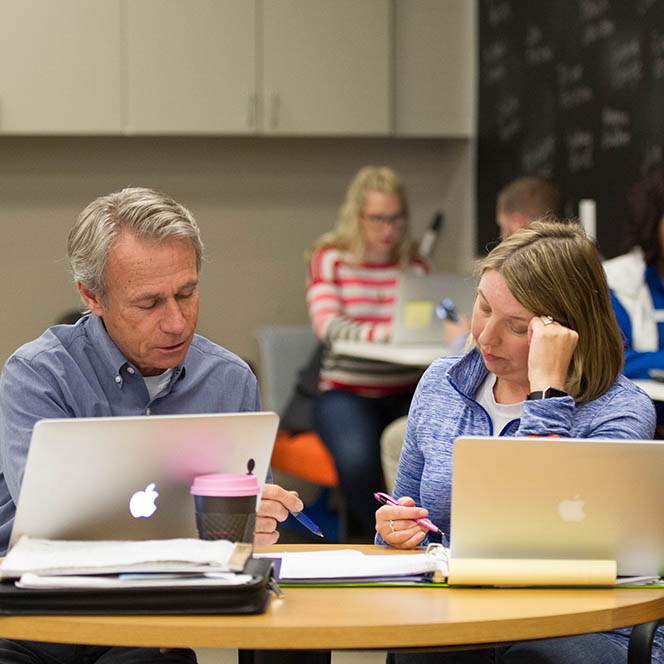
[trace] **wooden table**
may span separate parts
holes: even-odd
[[[388,649],[457,646],[467,644],[487,644],[600,631],[647,622],[664,616],[664,589],[465,589],[394,587],[370,588],[284,588],[284,599],[272,599],[265,614],[246,616],[22,616],[0,617],[0,636],[17,639],[141,646],[301,650]],[[277,545],[274,550],[287,551],[318,548],[322,545]],[[389,554],[392,550],[367,545],[355,547],[367,553]],[[332,545],[326,548],[350,548],[345,545]]]

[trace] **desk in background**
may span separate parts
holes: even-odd
[[[646,392],[653,401],[660,401],[664,402],[664,383],[650,379],[632,379],[632,382]]]
[[[444,345],[407,345],[371,342],[340,340],[332,343],[332,349],[335,353],[369,359],[385,361],[412,366],[427,366],[439,357],[448,355],[448,348]],[[664,402],[664,382],[657,381],[650,379],[632,379],[632,382],[645,391],[652,400]]]
[[[284,588],[284,599],[272,599],[266,612],[260,615],[212,616],[0,616],[0,636],[8,638],[132,646],[310,650],[409,649],[426,647],[442,649],[472,644],[495,644],[600,631],[652,621],[664,617],[664,590],[612,588],[600,589],[498,589],[419,587],[313,588]],[[395,550],[375,546],[275,545],[273,551],[316,550],[326,548],[355,548],[366,553],[388,555]]]
[[[664,383],[650,379],[632,379],[632,382],[646,392],[653,402],[660,402],[664,403]],[[664,426],[659,424],[656,428],[655,438],[664,439]],[[658,420],[660,417],[659,413],[660,405],[659,407],[655,404],[658,409]]]
[[[426,367],[439,357],[447,355],[447,347],[443,345],[407,345],[387,343],[341,340],[332,343],[332,351],[337,354],[367,359],[384,361],[411,366]]]

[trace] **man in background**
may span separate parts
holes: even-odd
[[[69,234],[68,255],[78,291],[89,312],[73,325],[55,325],[40,337],[22,346],[7,361],[0,377],[0,556],[6,553],[34,425],[39,419],[54,418],[239,412],[260,410],[257,380],[245,362],[234,354],[195,333],[199,306],[199,275],[203,252],[199,229],[190,211],[172,199],[151,189],[131,188],[96,199],[83,210]],[[156,662],[195,662],[195,654],[186,648],[162,652],[157,648],[126,648],[0,640],[0,661],[4,664],[35,661],[140,664]],[[255,544],[272,544],[278,539],[277,522],[287,519],[289,511],[300,511],[303,506],[296,493],[267,482],[257,511]]]
[[[557,220],[563,217],[560,191],[557,185],[552,179],[542,176],[525,176],[516,179],[504,186],[497,195],[496,210],[496,222],[500,229],[501,240],[505,239],[515,232],[529,225],[533,221],[547,216]]]

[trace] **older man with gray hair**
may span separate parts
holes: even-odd
[[[239,412],[260,410],[257,382],[247,364],[234,354],[195,333],[199,303],[199,273],[204,252],[199,229],[191,213],[176,201],[152,189],[131,188],[96,199],[83,210],[69,234],[68,252],[76,286],[89,312],[74,325],[56,325],[17,350],[8,360],[0,376],[0,556],[6,552],[26,462],[32,430],[38,419],[50,418]],[[106,663],[195,662],[193,651],[88,646],[0,640],[0,662],[63,662],[78,661]],[[277,522],[303,507],[296,493],[267,482],[257,513],[255,543],[267,545],[278,540]]]

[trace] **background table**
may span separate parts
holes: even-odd
[[[650,379],[632,379],[633,382],[647,393],[653,401],[664,401],[664,383]]]
[[[355,341],[339,340],[332,343],[332,349],[334,353],[348,356],[359,357],[366,359],[383,361],[412,366],[425,367],[429,365],[437,358],[449,354],[446,346],[442,344],[433,345],[421,344],[401,344]]]
[[[284,588],[284,599],[272,599],[265,614],[246,616],[14,616],[0,618],[0,637],[67,642],[144,646],[258,649],[327,650],[387,649],[458,646],[468,644],[488,644],[600,631],[654,620],[664,616],[664,589],[495,589],[419,587],[371,587],[367,588]],[[367,553],[390,554],[394,550],[366,545],[353,547],[337,545],[324,548],[356,548]],[[317,549],[323,545],[276,545],[274,551]]]

